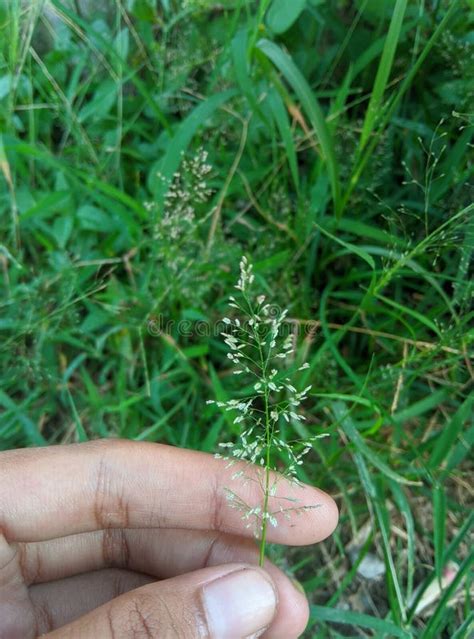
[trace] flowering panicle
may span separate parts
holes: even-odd
[[[183,299],[187,299],[191,306],[196,306],[206,299],[213,285],[213,279],[208,277],[210,265],[220,264],[228,251],[226,246],[217,245],[210,257],[206,251],[207,222],[213,215],[215,210],[212,204],[213,190],[209,184],[213,170],[207,151],[202,147],[186,155],[182,152],[179,169],[169,178],[159,172],[155,175],[161,183],[163,198],[156,201],[152,200],[142,203],[149,213],[152,236],[151,249],[151,259],[155,261],[154,284],[157,296],[154,309],[174,309]]]
[[[207,203],[213,193],[207,182],[212,167],[208,162],[208,152],[201,148],[192,159],[183,158],[179,171],[175,172],[170,182],[166,181],[168,188],[165,198],[162,216],[155,228],[155,239],[177,240],[192,230],[196,221],[196,211],[199,206]],[[145,203],[146,208],[153,207],[153,203]]]
[[[299,409],[311,390],[309,386],[300,391],[294,386],[288,372],[291,357],[294,352],[293,335],[281,335],[287,312],[268,303],[264,294],[253,299],[250,294],[254,278],[252,266],[244,256],[240,263],[240,275],[236,288],[240,293],[238,297],[230,296],[229,307],[242,313],[242,318],[231,319],[226,316],[223,320],[226,330],[221,334],[229,350],[227,357],[235,366],[234,375],[244,375],[251,380],[253,391],[248,397],[221,402],[212,400],[207,402],[235,415],[233,422],[241,430],[235,442],[220,443],[221,452],[217,456],[227,459],[230,466],[242,461],[262,468],[262,473],[248,473],[242,463],[231,478],[258,482],[262,491],[262,505],[247,505],[234,491],[227,489],[227,495],[231,506],[242,511],[247,527],[253,526],[256,536],[261,539],[260,562],[263,566],[267,525],[277,526],[279,516],[289,517],[291,512],[300,512],[316,506],[281,505],[270,511],[270,497],[292,501],[289,497],[282,498],[277,496],[277,483],[283,477],[297,483],[298,467],[302,466],[304,457],[311,451],[314,440],[325,435],[316,435],[305,441],[297,440],[287,441],[280,431],[279,425],[284,422],[296,423],[306,419]],[[286,466],[283,470],[276,461],[286,460]],[[306,369],[309,365],[305,363],[296,370]]]

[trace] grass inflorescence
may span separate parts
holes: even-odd
[[[276,308],[266,301],[265,295],[251,296],[251,290],[254,280],[253,267],[244,255],[240,262],[240,275],[236,289],[240,292],[241,300],[231,296],[228,304],[232,310],[239,312],[240,316],[233,319],[224,318],[223,322],[229,330],[222,333],[230,350],[227,356],[235,366],[234,375],[248,375],[253,394],[225,401],[208,400],[208,404],[215,404],[220,408],[237,414],[232,423],[240,425],[240,431],[236,442],[220,442],[219,447],[225,450],[225,458],[230,459],[230,466],[237,460],[262,467],[262,473],[247,474],[245,468],[239,468],[231,477],[245,481],[257,481],[261,489],[262,503],[255,506],[245,503],[234,490],[226,489],[230,506],[242,511],[244,520],[249,520],[248,527],[253,525],[255,534],[260,540],[260,566],[264,565],[267,531],[268,525],[277,526],[279,517],[286,517],[318,506],[314,505],[293,503],[291,497],[278,495],[278,483],[283,478],[298,483],[297,468],[303,465],[303,458],[310,452],[314,441],[326,434],[313,435],[306,440],[284,440],[279,428],[280,420],[287,422],[306,420],[305,416],[298,412],[300,406],[307,398],[311,385],[299,391],[294,387],[288,361],[294,352],[294,335],[290,332],[285,336],[280,333],[288,311]],[[287,460],[286,466],[276,465],[276,454]],[[270,509],[270,499],[281,502],[276,510]],[[308,369],[308,363],[303,363],[295,370],[300,371]],[[282,371],[281,362],[286,366]]]

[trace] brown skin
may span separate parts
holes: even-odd
[[[0,639],[30,639],[44,633],[58,639],[84,638],[117,639],[132,637],[185,637],[191,639],[208,636],[200,601],[201,586],[231,572],[258,565],[258,549],[239,512],[229,507],[224,490],[229,486],[252,506],[262,501],[258,483],[230,479],[236,468],[226,469],[226,462],[205,454],[162,445],[116,440],[80,444],[0,453]],[[292,487],[282,480],[277,494],[297,499],[296,505],[319,505],[314,509],[279,518],[278,527],[268,529],[268,542],[290,545],[314,544],[331,534],[337,523],[337,508],[331,497],[310,486]],[[265,573],[277,592],[278,604],[272,623],[263,636],[267,639],[294,639],[302,633],[309,617],[306,599],[280,570],[267,561]]]

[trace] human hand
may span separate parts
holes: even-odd
[[[266,561],[265,570],[257,568],[258,550],[238,511],[229,508],[224,489],[233,484],[226,462],[205,454],[162,445],[118,440],[108,440],[89,443],[0,453],[0,639],[30,639],[46,632],[49,639],[127,639],[131,637],[202,639],[240,639],[261,634],[268,639],[291,639],[300,635],[308,621],[308,607],[305,597],[278,568]],[[279,521],[278,527],[268,529],[269,542],[294,545],[316,543],[331,534],[337,522],[337,509],[331,497],[314,488],[288,486],[287,493],[302,503],[320,506]],[[250,482],[239,486],[239,493],[250,503],[260,503],[258,483]]]

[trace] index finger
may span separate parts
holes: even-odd
[[[220,531],[250,537],[253,531],[242,518],[242,512],[231,507],[226,497],[226,489],[231,489],[249,508],[261,505],[263,496],[259,482],[232,480],[236,467],[228,468],[227,462],[207,454],[158,444],[117,440],[105,440],[88,443],[5,452],[0,454],[0,529],[10,541],[39,541],[72,534],[110,528],[176,528]],[[278,484],[278,496],[270,499],[270,510],[279,510],[282,498],[291,499],[292,508],[287,508],[285,515],[277,517],[277,527],[268,527],[269,542],[297,545],[314,543],[328,536],[337,524],[337,508],[331,497],[315,488],[290,484],[285,480]]]

